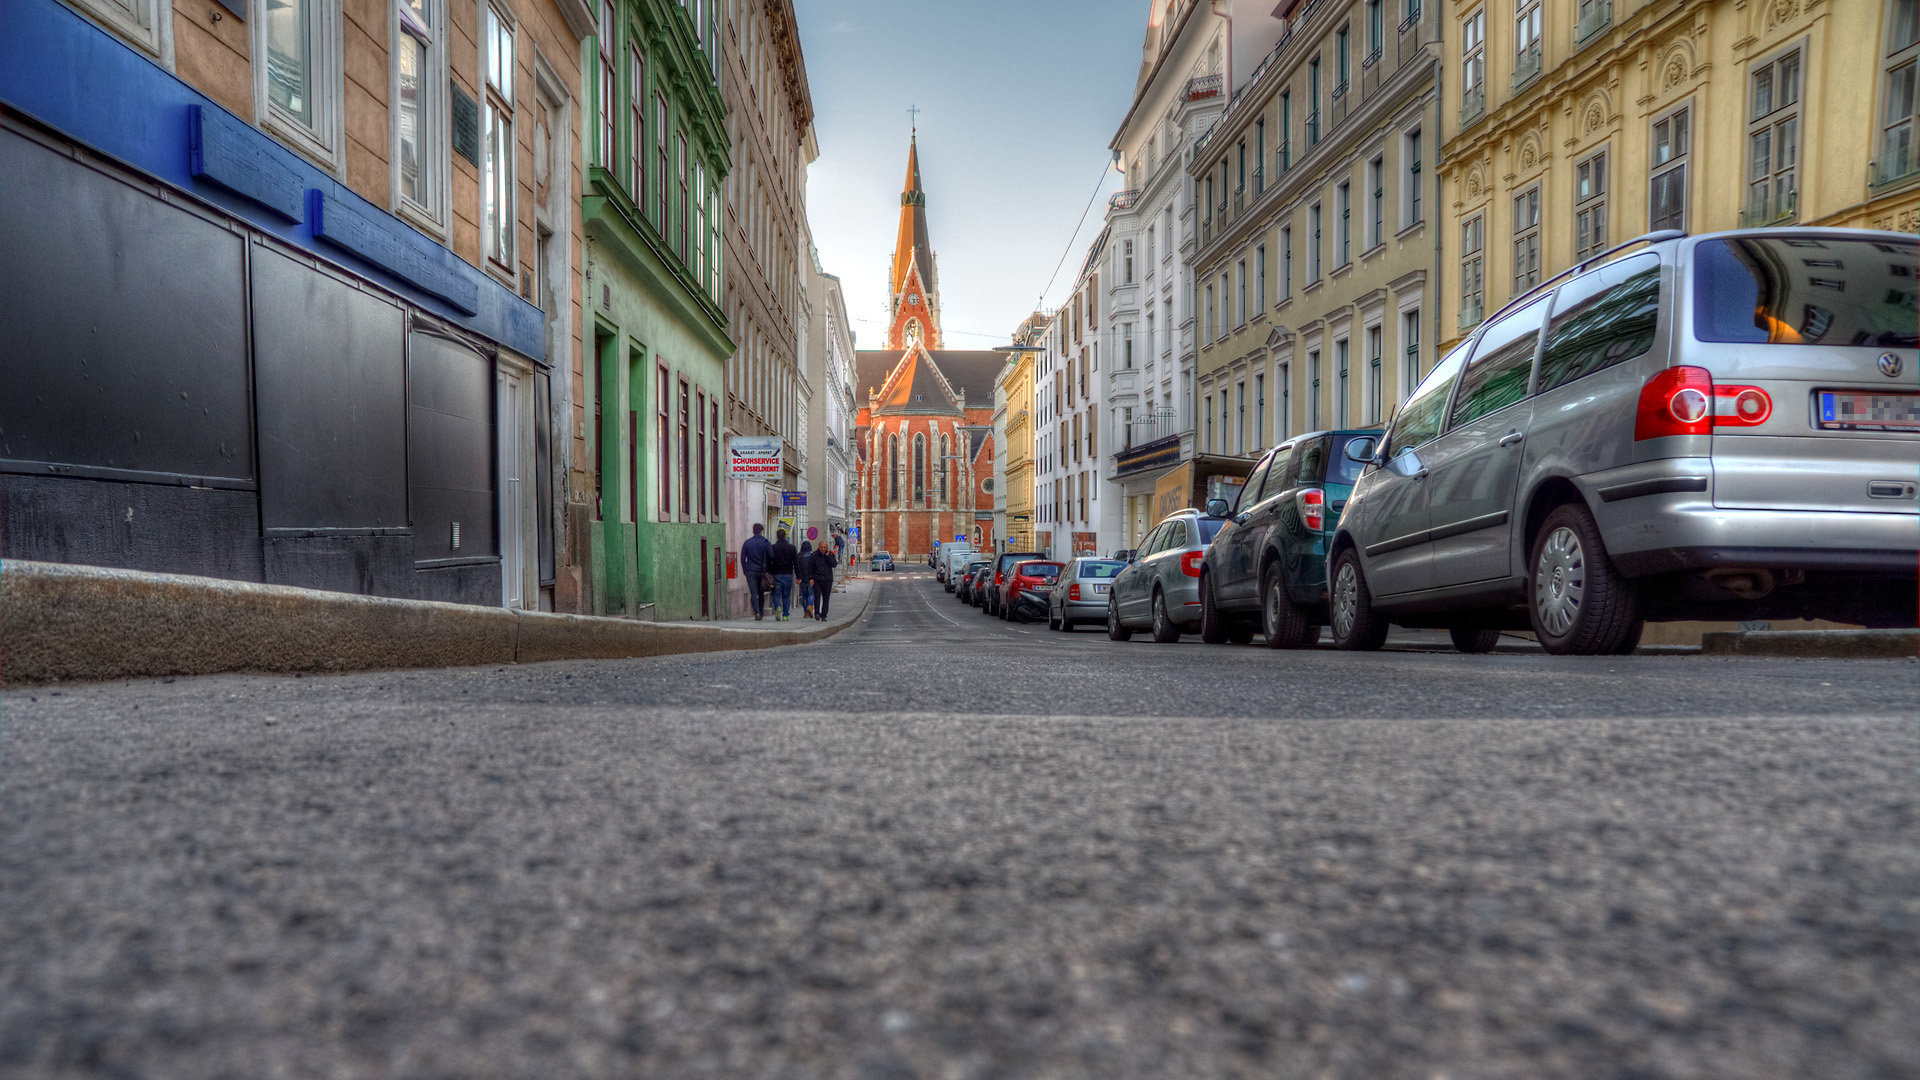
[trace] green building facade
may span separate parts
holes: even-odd
[[[731,166],[718,74],[718,4],[656,0],[600,0],[600,36],[584,42],[587,166],[583,212],[587,242],[584,297],[592,339],[585,398],[595,461],[596,519],[590,531],[594,613],[637,616],[674,620],[724,617],[726,593],[722,424],[727,360],[733,350],[721,305],[720,184]]]

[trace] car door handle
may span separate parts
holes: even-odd
[[[1422,466],[1413,476],[1418,480],[1423,481],[1428,478],[1430,469]]]
[[[1521,442],[1524,438],[1524,434],[1517,431],[1512,431],[1500,439],[1498,445],[1502,447],[1510,446]]]

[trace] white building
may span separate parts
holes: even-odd
[[[853,389],[853,359],[855,346],[840,279],[821,270],[816,250],[808,257],[810,328],[805,375],[811,394],[808,410],[808,520],[825,537],[845,547],[852,518],[855,466],[852,450],[856,413]]]
[[[1046,330],[1045,368],[1037,377],[1036,408],[1042,418],[1037,451],[1036,510],[1053,556],[1064,560],[1081,554],[1112,553],[1120,544],[1122,508],[1105,459],[1116,436],[1108,418],[1107,372],[1114,364],[1113,337],[1104,332],[1105,281],[1109,274],[1109,231],[1104,229],[1089,248],[1068,298],[1054,315]]]
[[[1284,23],[1273,4],[1251,0],[1167,0],[1150,9],[1134,101],[1110,145],[1127,187],[1110,198],[1106,250],[1106,351],[1111,359],[1102,389],[1112,448],[1103,454],[1114,540],[1104,547],[1132,547],[1153,524],[1152,494],[1157,479],[1195,454],[1196,310],[1190,261],[1198,246],[1198,199],[1186,169],[1195,139],[1209,130],[1252,67],[1279,40]]]

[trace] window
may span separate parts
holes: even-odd
[[[599,129],[596,161],[604,169],[613,170],[616,141],[617,91],[615,83],[615,58],[617,45],[618,29],[611,0],[601,0],[598,34],[598,55]]]
[[[1336,395],[1333,423],[1338,426],[1345,426],[1350,422],[1349,371],[1349,341],[1343,337],[1335,342],[1336,362]]]
[[[1920,342],[1914,318],[1916,247],[1914,242],[1801,237],[1751,237],[1703,242],[1696,247],[1693,285],[1695,294],[1694,335],[1703,341],[1802,346],[1851,346],[1857,348],[1911,348]]]
[[[1276,152],[1276,159],[1278,174],[1284,174],[1290,167],[1291,107],[1290,90],[1283,90],[1280,95],[1279,107],[1280,125],[1280,142]]]
[[[1265,130],[1266,126],[1265,117],[1256,120],[1255,127],[1255,193],[1258,194],[1264,191],[1265,179]]]
[[[1372,61],[1378,57],[1383,47],[1383,23],[1382,0],[1367,0],[1366,10],[1368,61]]]
[[[695,463],[697,497],[693,506],[696,516],[705,518],[708,502],[708,477],[703,450],[707,442],[707,410],[704,390],[697,390],[695,394],[694,413],[697,428],[695,440],[692,445],[690,455]]]
[[[1154,273],[1155,266],[1156,227],[1149,224],[1146,233],[1145,252],[1148,276]]]
[[[516,154],[513,126],[515,60],[513,28],[491,3],[485,7],[485,28],[482,46],[482,60],[485,77],[483,124],[482,228],[488,261],[512,274],[516,220],[514,212],[514,162]]]
[[[1485,10],[1481,9],[1466,17],[1462,22],[1462,117],[1475,116],[1484,110],[1485,54]]]
[[[75,0],[76,5],[96,17],[121,36],[156,58],[163,55],[163,27],[172,20],[172,9],[170,4],[162,8],[153,0]],[[167,12],[164,17],[157,16],[158,9]]]
[[[677,133],[676,139],[678,154],[678,190],[679,202],[677,251],[684,266],[689,263],[690,225],[689,174],[690,169],[688,140],[683,131]]]
[[[1690,109],[1684,107],[1654,122],[1652,132],[1649,229],[1654,230],[1685,229],[1687,218],[1687,170],[1690,146]]]
[[[1414,449],[1433,439],[1439,432],[1450,392],[1455,378],[1464,362],[1468,349],[1464,346],[1456,349],[1438,364],[1420,384],[1398,415],[1389,434],[1389,448],[1392,454]]]
[[[1350,27],[1343,26],[1336,32],[1336,84],[1332,96],[1339,97],[1345,93],[1349,82],[1350,42]]]
[[[709,425],[708,429],[710,473],[712,478],[710,492],[710,516],[713,521],[721,518],[722,491],[720,406],[717,394],[709,402]]]
[[[1801,70],[1801,53],[1796,49],[1754,68],[1750,75],[1750,119],[1748,127],[1749,169],[1746,208],[1742,216],[1742,225],[1764,225],[1789,218],[1796,212]]]
[[[1383,346],[1382,326],[1374,325],[1365,329],[1368,366],[1365,376],[1366,411],[1365,424],[1377,424],[1382,420]]]
[[[1238,142],[1236,150],[1237,159],[1236,170],[1236,182],[1235,189],[1236,194],[1244,192],[1246,184],[1246,144],[1244,138]]]
[[[1267,294],[1267,248],[1262,244],[1255,249],[1254,314],[1264,313]]]
[[[629,60],[629,143],[628,170],[631,195],[636,207],[645,207],[645,156],[644,117],[646,96],[644,77],[644,64],[637,46],[631,49]],[[608,135],[610,147],[612,136],[610,121]]]
[[[1246,421],[1246,386],[1243,381],[1236,384],[1234,437],[1235,441],[1234,453],[1245,454],[1247,428]]]
[[[889,500],[891,504],[897,506],[900,500],[900,478],[899,439],[897,435],[889,436],[888,455],[886,466],[889,479]]]
[[[1349,182],[1341,182],[1337,188],[1337,203],[1339,218],[1337,237],[1338,253],[1336,268],[1347,265],[1351,260],[1351,195]]]
[[[1371,248],[1384,243],[1384,156],[1377,156],[1369,163],[1367,176],[1369,205],[1369,223],[1366,246]]]
[[[1123,368],[1130,369],[1134,366],[1133,355],[1133,324],[1129,322],[1121,325]]]
[[[1462,302],[1461,323],[1463,328],[1477,323],[1482,318],[1484,298],[1484,215],[1477,215],[1463,223],[1462,266]]]
[[[1219,296],[1221,305],[1218,328],[1219,335],[1225,338],[1232,325],[1232,311],[1231,307],[1232,297],[1230,290],[1230,280],[1228,274],[1223,272],[1219,279]]]
[[[1920,170],[1913,139],[1916,116],[1916,61],[1920,56],[1920,0],[1892,0],[1884,40],[1881,115],[1872,180],[1876,186],[1885,186],[1911,178]]]
[[[1243,325],[1247,322],[1248,310],[1247,285],[1248,281],[1246,260],[1240,260],[1236,266],[1236,298],[1235,325]]]
[[[1284,300],[1291,299],[1292,268],[1291,227],[1282,227],[1281,232],[1281,278],[1279,299]]]
[[[1290,374],[1290,364],[1283,363],[1278,366],[1278,378],[1279,392],[1277,434],[1278,439],[1283,441],[1290,437],[1291,426],[1290,405],[1291,397]]]
[[[1415,128],[1404,136],[1402,152],[1404,165],[1403,184],[1403,205],[1405,209],[1403,228],[1423,222],[1422,187],[1421,183],[1422,165],[1422,152],[1421,131]]]
[[[1598,254],[1607,247],[1607,155],[1603,150],[1576,164],[1575,188],[1576,234],[1576,262]]]
[[[1541,32],[1542,28],[1542,0],[1520,0],[1516,6],[1515,23],[1515,70],[1513,79],[1516,89],[1541,71],[1542,56]]]
[[[1209,342],[1213,341],[1215,336],[1213,327],[1214,315],[1214,288],[1210,283],[1205,290],[1206,300],[1204,312],[1203,340]]]
[[[1147,346],[1150,358],[1154,353],[1154,346],[1156,330],[1156,317],[1153,311],[1151,302],[1149,302],[1145,323]]]
[[[1220,404],[1220,451],[1225,454],[1229,435],[1229,413],[1228,396],[1224,384],[1220,390],[1219,400]]]
[[[1449,427],[1458,427],[1517,403],[1525,397],[1532,370],[1532,361],[1547,303],[1542,298],[1494,323],[1482,336],[1461,378]]]
[[[1321,385],[1320,358],[1320,350],[1310,350],[1308,356],[1309,399],[1308,404],[1307,425],[1310,431],[1321,429],[1321,402],[1320,389]]]
[[[912,498],[917,503],[925,499],[927,494],[926,479],[926,443],[923,435],[915,435],[913,440],[912,477]]]
[[[339,101],[342,93],[341,14],[336,0],[260,0],[252,18],[254,54],[266,56],[266,63],[254,64],[256,111],[262,123],[304,152],[330,166],[337,168],[341,141]],[[173,18],[170,5],[159,15],[141,17],[155,24]],[[127,21],[125,14],[113,20],[117,25]]]
[[[656,151],[654,225],[664,235],[668,227],[668,217],[669,155],[667,129],[668,125],[668,107],[664,95],[656,92],[655,101],[655,147]]]
[[[671,509],[671,474],[670,395],[671,379],[669,370],[662,365],[657,371],[656,416],[656,448],[658,487],[656,503],[660,520],[668,520]],[[636,507],[636,521],[639,516]]]
[[[1648,251],[1601,267],[1564,284],[1557,292],[1554,312],[1541,356],[1538,389],[1542,393],[1646,353],[1654,343],[1659,307],[1659,257]],[[1746,315],[1751,323],[1753,308],[1749,305]]]
[[[1254,439],[1253,444],[1257,450],[1265,446],[1264,432],[1265,400],[1265,380],[1264,373],[1256,373],[1255,380]]]
[[[1318,282],[1321,277],[1321,251],[1322,211],[1321,204],[1315,203],[1310,207],[1309,218],[1310,216],[1311,247],[1309,255],[1309,283]]]
[[[1513,249],[1514,253],[1514,290],[1516,294],[1537,284],[1540,279],[1540,188],[1536,185],[1514,197]]]
[[[1135,279],[1134,274],[1134,243],[1131,239],[1123,240],[1123,284],[1133,284]]]
[[[439,134],[442,89],[446,84],[441,0],[395,0],[393,76],[393,161],[397,209],[414,212],[436,227],[441,221],[445,138]]]
[[[1402,317],[1402,340],[1403,344],[1399,388],[1402,402],[1415,385],[1419,375],[1420,323],[1421,312],[1416,308],[1404,313]]]
[[[1309,97],[1310,109],[1307,119],[1307,141],[1309,148],[1316,146],[1320,136],[1319,126],[1320,80],[1320,58],[1316,56],[1309,60]]]

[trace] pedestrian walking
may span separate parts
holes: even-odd
[[[803,541],[798,551],[795,574],[804,616],[809,619],[814,618],[813,562],[816,556],[811,541]]]
[[[814,618],[824,622],[828,616],[829,603],[834,584],[834,569],[838,562],[837,554],[833,548],[824,543],[813,554],[810,568],[814,597]]]
[[[788,539],[786,529],[776,530],[776,538],[768,554],[767,568],[773,579],[774,602],[776,609],[776,621],[790,621],[790,611],[797,557],[797,552]]]
[[[767,591],[772,587],[773,581],[768,566],[772,546],[763,534],[765,526],[757,523],[752,526],[752,536],[743,544],[740,555],[741,568],[746,581],[755,620],[763,620]]]

